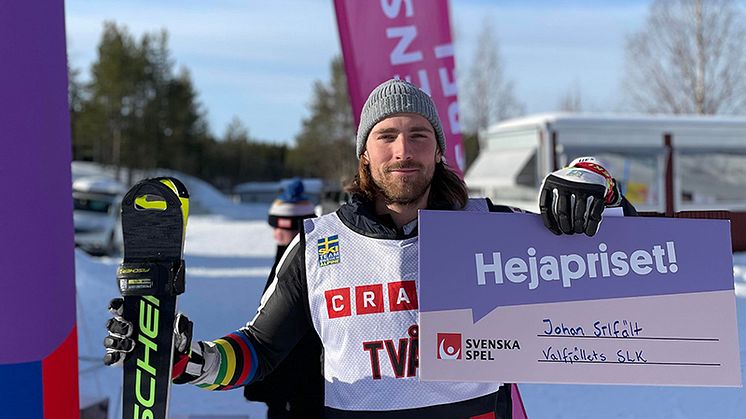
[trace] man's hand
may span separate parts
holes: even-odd
[[[575,160],[567,167],[551,173],[544,179],[541,189],[539,201],[540,210],[546,227],[556,235],[582,233],[592,237],[597,231],[602,217],[601,215],[605,207],[611,207],[620,205],[622,197],[616,182],[605,168],[593,157],[582,157]]]
[[[175,319],[173,344],[174,350],[172,377],[173,382],[178,384],[188,382],[198,377],[201,372],[204,361],[200,344],[191,347],[193,324],[184,314],[179,313]],[[136,339],[132,336],[133,324],[122,317],[124,302],[123,298],[114,298],[109,305],[109,310],[113,317],[107,321],[106,326],[108,334],[103,343],[106,350],[104,365],[114,365],[122,362],[128,353],[135,349]]]
[[[103,360],[105,365],[114,365],[122,362],[128,353],[134,349],[135,345],[135,340],[131,337],[133,332],[133,324],[122,317],[124,302],[123,298],[116,298],[110,301],[108,309],[114,318],[109,319],[106,324],[108,335],[104,340],[103,344],[106,349],[106,353]]]

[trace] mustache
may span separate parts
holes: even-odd
[[[385,167],[385,172],[390,172],[395,170],[404,169],[420,169],[420,170],[424,169],[424,166],[418,163],[414,162],[401,162],[399,163],[394,163]]]

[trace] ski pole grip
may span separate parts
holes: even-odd
[[[162,295],[175,296],[182,294],[185,290],[185,264],[183,259],[175,262],[145,262],[123,263],[119,265],[116,276],[120,291],[122,296],[164,296]]]

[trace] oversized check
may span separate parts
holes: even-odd
[[[729,221],[703,220],[633,217],[605,217],[597,236],[555,236],[545,228],[539,215],[519,214],[424,211],[419,212],[420,376],[422,380],[729,386],[741,386],[741,381]]]

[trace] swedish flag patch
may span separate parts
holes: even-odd
[[[340,261],[340,251],[338,235],[334,235],[318,240],[318,247],[319,266],[322,267],[333,264],[338,264]]]

